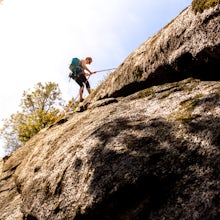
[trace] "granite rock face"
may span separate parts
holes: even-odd
[[[220,74],[216,74],[219,68],[220,53],[219,44],[220,5],[207,10],[200,14],[195,15],[189,7],[151,38],[146,41],[125,60],[84,102],[78,110],[71,112],[56,124],[40,132],[27,142],[24,146],[2,160],[0,166],[0,219],[5,220],[13,219],[42,220],[95,220],[99,219],[106,220],[159,220],[163,219],[176,220],[215,220],[220,218]]]
[[[220,33],[220,13],[219,4],[216,7],[206,10],[202,13],[195,14],[190,7],[181,12],[178,16],[158,32],[141,45],[132,53],[124,61],[108,79],[89,97],[88,102],[104,98],[111,97],[127,96],[127,95],[147,87],[183,79],[189,77],[194,77],[202,79],[210,79],[217,80],[219,79]]]

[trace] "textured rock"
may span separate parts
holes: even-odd
[[[25,146],[20,148],[1,162],[0,191],[0,219],[5,220],[13,219],[20,220],[24,219],[31,220],[95,220],[99,219],[106,220],[158,220],[164,219],[187,220],[217,220],[220,216],[220,95],[220,76],[214,77],[215,67],[219,67],[219,5],[196,16],[191,12],[191,8],[186,9],[176,18],[159,32],[143,44],[127,58],[123,64],[92,94],[87,99],[78,111],[71,112],[56,124],[40,132],[27,142]]]
[[[194,77],[202,79],[219,79],[219,75],[220,37],[220,15],[220,7],[218,4],[216,7],[206,10],[202,13],[197,13],[196,15],[192,12],[191,7],[187,8],[168,24],[157,33],[142,44],[139,48],[129,55],[126,59],[106,81],[91,95],[87,101],[88,102],[103,98],[125,96],[139,90],[150,86],[183,79],[187,77]]]

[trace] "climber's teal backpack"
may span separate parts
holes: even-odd
[[[71,69],[71,74],[70,72],[69,77],[73,78],[74,79],[79,73],[83,72],[83,70],[80,59],[76,58],[73,58],[71,63],[69,67],[70,71]]]

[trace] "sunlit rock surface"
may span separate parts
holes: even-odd
[[[27,142],[25,146],[19,149],[11,155],[4,158],[0,165],[0,220],[6,220],[65,220],[69,219],[76,220],[132,220],[136,219],[143,220],[149,219],[154,220],[168,219],[189,220],[215,220],[220,218],[220,177],[220,89],[219,62],[220,52],[219,47],[220,37],[219,33],[220,9],[219,5],[196,15],[192,12],[190,7],[185,10],[165,27],[145,42],[136,50],[94,91],[76,111],[68,113],[64,118],[49,128],[43,130]]]

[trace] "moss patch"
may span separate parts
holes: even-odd
[[[188,122],[194,119],[196,117],[192,115],[192,113],[196,106],[202,96],[202,95],[199,94],[197,95],[193,98],[186,100],[180,103],[180,107],[179,111],[175,114],[174,115],[175,120],[179,120],[183,122]]]
[[[153,87],[149,87],[151,88],[147,88],[138,92],[137,98],[145,98],[146,97],[154,94],[154,90]]]
[[[209,7],[214,7],[216,5],[220,3],[220,0],[194,0],[192,3],[192,8],[195,13],[197,13],[197,12],[201,13],[206,9],[211,8]]]

